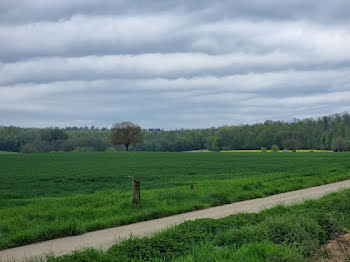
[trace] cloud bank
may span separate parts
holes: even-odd
[[[319,1],[271,1],[207,1],[102,1],[93,0],[83,1],[22,1],[15,0],[0,4],[0,125],[35,126],[52,126],[83,125],[110,126],[115,122],[126,120],[133,121],[145,127],[182,128],[198,128],[234,124],[261,122],[267,119],[276,120],[289,120],[293,118],[315,117],[338,112],[350,111],[350,19],[348,15],[350,2],[345,0]]]

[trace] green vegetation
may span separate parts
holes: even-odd
[[[293,150],[291,151],[296,152],[296,150],[300,148],[300,144],[299,144],[298,140],[294,139],[287,139],[283,141],[283,147],[284,149]]]
[[[259,149],[262,147],[269,149],[275,144],[281,149],[285,148],[294,150],[299,149],[330,149],[333,141],[340,138],[347,140],[347,149],[350,149],[350,114],[345,113],[343,114],[337,114],[316,119],[308,119],[300,120],[296,119],[291,122],[272,121],[268,120],[263,123],[259,124],[239,126],[229,126],[218,128],[208,142],[208,149],[212,150],[223,149],[221,150],[244,149]]]
[[[4,151],[0,151],[0,155],[6,155],[11,154],[15,154],[18,152],[12,152]]]
[[[68,235],[74,235],[93,230],[145,220],[212,206],[224,204],[337,181],[350,178],[349,153],[281,153],[277,154],[231,153],[116,153],[69,153],[27,154],[4,155],[0,157],[0,249],[31,243]],[[141,205],[131,205],[131,183],[128,177],[133,171],[141,180]],[[190,184],[194,184],[194,190],[190,191]]]
[[[340,137],[337,137],[337,138],[333,140],[332,145],[332,150],[337,152],[341,152],[345,151],[348,147],[347,142],[344,138]]]
[[[316,250],[328,240],[350,228],[350,189],[326,196],[319,200],[307,202],[289,207],[280,206],[255,214],[240,214],[217,220],[209,219],[203,219],[184,223],[173,228],[147,238],[132,238],[114,246],[105,252],[91,249],[60,257],[48,257],[49,262],[90,261],[185,261],[189,262],[196,261],[210,262],[219,261],[257,262],[280,261],[288,262],[313,261]]]
[[[340,151],[350,150],[350,113],[337,114],[316,119],[294,120],[290,122],[274,121],[267,120],[263,123],[239,126],[227,126],[216,128],[184,130],[185,129],[167,131],[160,129],[152,129],[144,130],[144,139],[142,143],[130,146],[130,151],[153,151],[174,152],[207,149],[212,151],[245,149],[258,150],[262,147],[269,149],[275,144],[278,148],[301,149],[332,149]],[[36,129],[9,127],[0,127],[0,150],[20,152],[27,144],[39,152],[62,151],[66,152],[87,150],[94,151],[104,151],[111,146],[111,130],[107,128],[100,128],[87,127],[69,127],[62,129],[55,128],[43,129]],[[121,144],[121,138],[114,137],[114,144]],[[116,147],[117,151],[124,151],[125,147],[120,145]]]
[[[144,132],[143,132],[141,127],[131,122],[121,122],[113,125],[113,127],[111,131],[111,144],[114,146],[121,145],[125,145],[125,147],[126,151],[130,151],[129,150],[130,145],[142,143],[144,138]]]
[[[280,150],[279,146],[275,144],[271,146],[271,152],[279,152]]]
[[[34,146],[28,144],[24,146],[23,145],[23,149],[22,147],[21,153],[38,153],[38,152]]]

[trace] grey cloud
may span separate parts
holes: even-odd
[[[76,57],[92,55],[109,55],[124,54],[204,52],[210,54],[225,54],[242,52],[249,54],[266,54],[278,51],[288,53],[304,53],[308,52],[339,57],[349,53],[350,29],[345,25],[323,25],[302,21],[290,21],[276,23],[272,21],[257,22],[246,20],[234,20],[226,19],[210,22],[204,22],[193,17],[176,14],[161,14],[154,16],[73,16],[71,19],[57,22],[45,22],[21,25],[0,25],[0,39],[2,39],[2,47],[0,51],[0,60],[7,62],[15,61],[37,57],[53,56]]]
[[[252,55],[240,53],[214,56],[201,53],[172,53],[170,54],[147,54],[132,56],[128,55],[106,56],[93,56],[73,58],[63,58],[59,57],[35,59],[11,63],[0,63],[0,85],[7,85],[30,82],[34,83],[77,80],[120,79],[143,79],[166,78],[170,79],[199,77],[208,76],[224,76],[238,74],[247,74],[257,72],[268,72],[292,70],[301,71],[310,71],[314,70],[325,71],[333,69],[349,68],[350,61],[344,64],[342,59],[335,57],[319,57],[303,55],[298,57],[279,53],[273,53],[265,55]]]
[[[350,110],[350,22],[349,18],[350,2],[346,0],[320,1],[287,0],[217,1],[137,1],[57,0],[47,1],[39,0],[25,1],[14,0],[0,2],[0,41],[0,125],[43,126],[89,125],[110,126],[114,121],[127,120],[137,122],[144,127],[187,128],[258,122],[268,119],[277,120],[289,120],[294,117],[313,117]]]
[[[75,14],[98,15],[142,14],[150,14],[173,11],[188,13],[203,13],[203,19],[216,19],[224,17],[245,17],[251,19],[277,19],[281,20],[310,19],[314,19],[321,22],[331,22],[349,19],[348,12],[350,8],[350,3],[346,0],[334,0],[330,1],[322,0],[311,0],[307,1],[299,0],[287,0],[283,1],[269,0],[253,0],[249,1],[241,0],[231,1],[227,0],[214,2],[209,0],[201,0],[187,1],[183,0],[173,1],[169,0],[159,1],[136,1],[114,0],[106,0],[102,2],[98,0],[53,0],[49,1],[35,0],[14,0],[10,1],[3,1],[0,5],[1,18],[0,22],[7,23],[25,23],[39,21],[57,21],[61,19],[68,19]]]
[[[349,109],[348,102],[350,98],[349,90],[336,89],[340,78],[344,81],[350,71],[327,71],[317,79],[318,72],[290,72],[233,76],[222,78],[204,78],[168,80],[169,79],[147,80],[115,80],[111,82],[106,80],[79,82],[61,82],[35,85],[31,84],[9,87],[1,87],[0,92],[0,116],[6,120],[6,113],[12,110],[14,115],[18,116],[19,112],[23,112],[23,116],[30,115],[34,122],[42,123],[45,119],[57,119],[57,124],[72,122],[76,119],[81,123],[90,123],[93,118],[97,123],[112,123],[119,119],[128,119],[143,123],[144,127],[160,126],[166,128],[197,127],[204,127],[221,125],[231,123],[252,123],[263,119],[286,120],[295,116],[315,116],[329,112],[341,112]],[[316,90],[307,94],[300,92],[301,88],[307,89],[318,85],[323,86],[323,90]],[[277,97],[269,96],[267,91],[275,91]]]
[[[82,56],[90,54],[101,55],[115,53],[146,53],[165,50],[176,51],[179,46],[175,43],[180,40],[176,33],[177,29],[182,27],[185,21],[181,21],[176,16],[172,17],[171,15],[127,17],[129,16],[114,17],[94,16],[89,17],[77,15],[68,20],[64,20],[56,22],[41,22],[33,24],[15,25],[4,25],[0,26],[0,39],[2,39],[2,48],[0,52],[0,59],[4,61],[8,61],[39,56]],[[183,36],[181,39],[184,42]]]

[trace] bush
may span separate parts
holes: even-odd
[[[297,149],[299,149],[300,145],[299,141],[298,141],[294,139],[287,139],[283,141],[283,145],[284,149],[293,150],[291,151],[296,152]]]
[[[28,145],[23,146],[22,151],[21,149],[21,153],[36,153],[38,152],[34,146],[30,145],[26,144]]]
[[[274,152],[279,152],[280,149],[278,145],[274,144],[273,146],[272,144],[271,151]]]
[[[113,147],[109,147],[104,151],[107,152],[116,152],[115,148]]]
[[[265,147],[261,147],[260,151],[261,149],[261,152],[267,152],[267,149]]]
[[[208,147],[208,150],[211,151],[216,152],[220,152],[220,148],[217,146],[211,146],[213,147]]]
[[[345,151],[346,147],[347,147],[347,143],[345,139],[341,137],[338,137],[332,141],[332,143],[331,147],[333,151],[338,152]]]
[[[71,152],[93,152],[93,148],[91,147],[77,147],[76,149]]]

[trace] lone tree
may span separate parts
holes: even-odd
[[[338,137],[332,141],[332,145],[331,146],[333,151],[337,152],[341,152],[345,151],[345,150],[347,146],[346,140],[342,137]]]
[[[300,145],[298,141],[294,139],[288,139],[283,141],[283,146],[285,149],[292,150],[294,153],[298,149]]]
[[[121,144],[125,145],[127,151],[129,151],[129,146],[132,144],[142,143],[144,136],[141,127],[131,122],[120,122],[122,123],[117,123],[112,127],[111,136],[111,144],[115,146],[116,145],[121,145]]]

